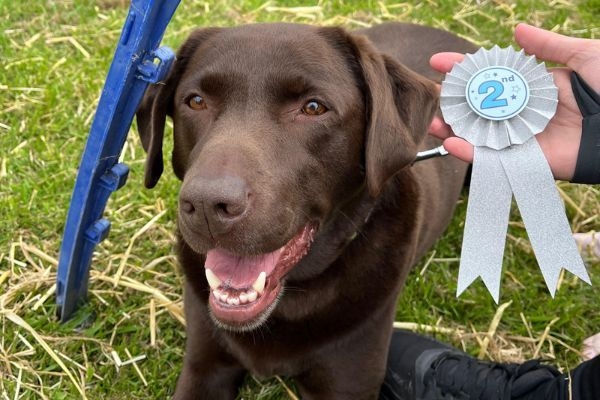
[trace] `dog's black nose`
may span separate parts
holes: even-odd
[[[192,229],[213,237],[227,233],[246,215],[250,204],[251,194],[250,188],[243,179],[231,175],[212,179],[199,177],[191,179],[183,185],[179,198],[181,216]]]

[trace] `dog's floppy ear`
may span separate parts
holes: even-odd
[[[143,148],[147,152],[147,157],[145,167],[145,179],[144,183],[147,188],[153,188],[158,181],[163,171],[163,160],[162,147],[164,132],[164,128],[167,114],[171,115],[171,103],[174,90],[167,87],[165,83],[164,87],[160,83],[148,87],[136,114],[137,125]]]
[[[145,179],[144,183],[147,188],[151,188],[155,186],[161,176],[164,167],[162,149],[165,125],[167,115],[173,117],[174,95],[179,81],[196,49],[210,36],[217,32],[221,28],[207,28],[194,31],[181,47],[177,54],[176,59],[165,81],[152,85],[148,88],[136,113],[137,126],[143,147],[147,154],[145,169]],[[181,171],[176,171],[177,176],[182,175]]]
[[[398,171],[413,161],[416,155],[418,146],[425,137],[432,119],[438,107],[438,96],[435,84],[431,81],[414,72],[390,57],[377,51],[366,37],[358,35],[350,35],[363,76],[367,118],[366,144],[365,157],[368,192],[373,196],[377,196],[381,191],[386,181]]]

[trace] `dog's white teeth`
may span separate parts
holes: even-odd
[[[240,304],[240,299],[236,297],[228,297],[227,300],[227,304],[237,306]]]
[[[241,294],[240,292],[239,298],[240,304],[244,304],[248,303],[248,296],[246,292],[242,292]]]
[[[251,288],[238,294],[238,295],[229,293],[225,290],[217,288],[212,290],[212,295],[220,302],[232,306],[236,306],[248,304],[255,302],[258,299],[259,295],[257,291]]]
[[[240,291],[226,289],[221,286],[222,282],[215,275],[210,269],[206,269],[206,276],[210,286],[211,286],[211,292],[215,299],[221,303],[231,306],[236,306],[248,304],[255,302],[265,290],[266,278],[266,272],[261,272],[252,286],[246,290]]]
[[[251,303],[257,300],[258,294],[255,290],[251,289],[250,289],[245,293],[247,294],[248,302]]]
[[[211,289],[216,289],[220,286],[221,286],[222,282],[213,272],[211,269],[205,268],[205,275]]]
[[[266,281],[266,274],[263,270],[259,275],[255,282],[252,284],[252,288],[259,294],[262,294],[264,290]]]

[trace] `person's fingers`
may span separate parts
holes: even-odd
[[[441,117],[435,116],[433,120],[430,125],[429,133],[434,136],[440,139],[445,139],[453,135],[453,133],[449,125],[444,122]]]
[[[529,54],[535,54],[538,59],[567,65],[577,51],[581,48],[581,43],[584,39],[573,38],[532,26],[524,23],[521,23],[516,26],[514,34],[516,40],[523,49]]]
[[[445,149],[452,155],[466,162],[471,163],[473,160],[473,146],[466,141],[460,138],[452,136],[444,140],[443,144]]]
[[[584,340],[583,352],[584,360],[594,358],[600,354],[600,333]]]
[[[516,26],[514,34],[516,40],[523,49],[529,54],[534,54],[538,59],[567,65],[572,69],[576,70],[589,60],[600,47],[599,42],[591,39],[575,38],[566,36],[529,25],[524,23],[521,23]],[[463,60],[464,54],[449,52],[442,52],[433,55],[430,60],[430,65],[436,70],[444,73],[450,71],[455,63]]]
[[[516,26],[514,34],[515,39],[524,50],[529,54],[533,54],[540,60],[553,62],[565,65],[586,77],[589,68],[589,75],[588,79],[596,75],[591,73],[592,68],[596,72],[597,64],[600,60],[600,41],[590,39],[576,38],[566,36],[535,27],[524,23],[521,23]]]
[[[432,56],[430,60],[430,64],[432,68],[440,72],[445,73],[451,70],[455,63],[463,61],[464,56],[463,54],[451,52],[443,52],[441,53],[437,53]]]

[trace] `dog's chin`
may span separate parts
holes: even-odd
[[[210,289],[209,302],[211,316],[216,325],[223,329],[240,332],[254,330],[263,324],[274,310],[283,293],[285,277],[309,251],[315,234],[317,230],[317,225],[313,223],[307,223],[285,244],[280,248],[268,253],[249,256],[242,256],[225,249],[217,248],[209,250],[206,255],[205,270]]]

